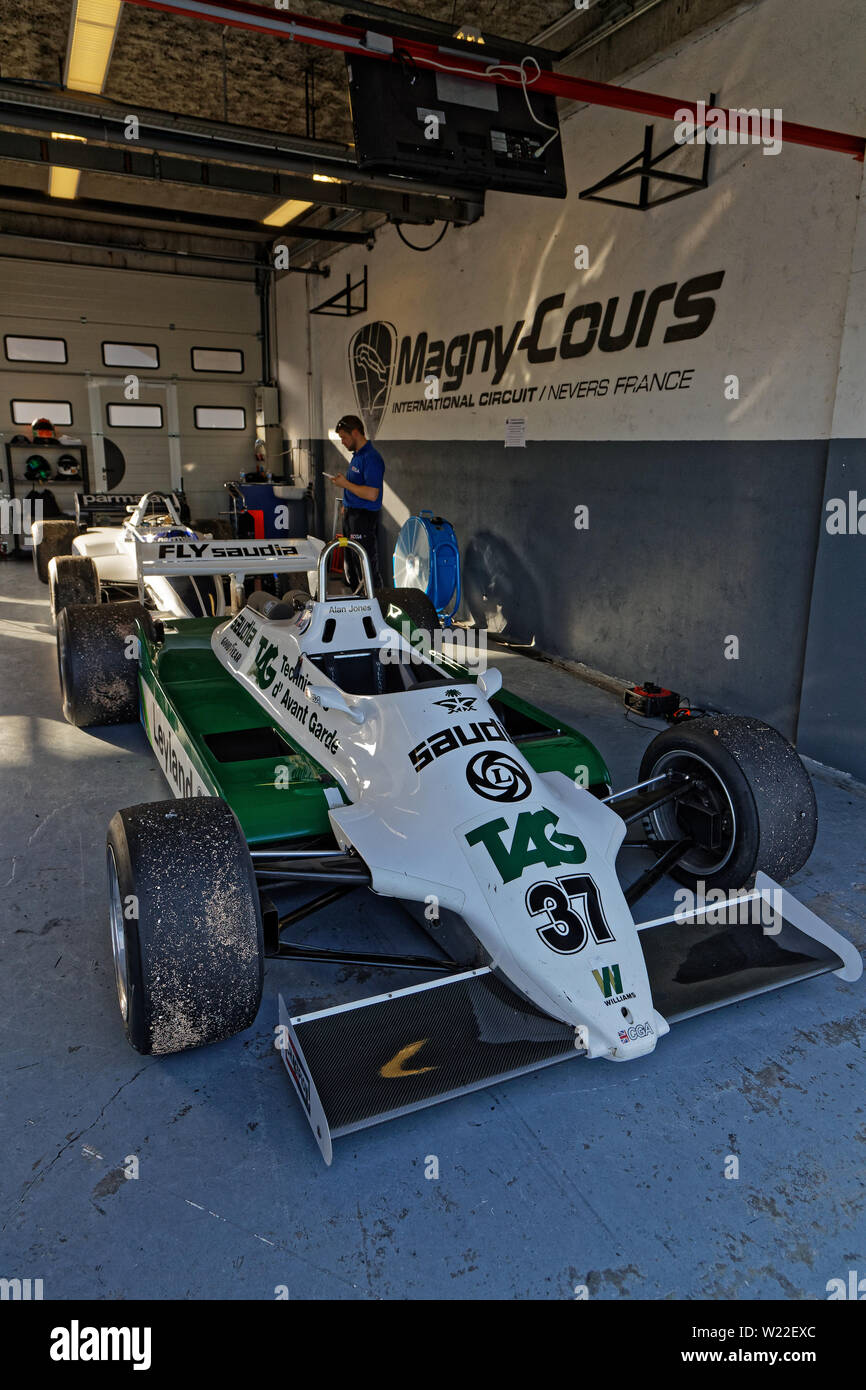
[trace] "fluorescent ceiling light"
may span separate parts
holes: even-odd
[[[49,185],[49,196],[74,199],[77,195],[80,176],[80,170],[63,166],[52,165],[50,170]],[[85,137],[58,132],[51,132],[51,138],[57,140],[65,140],[83,143],[87,143]]]
[[[476,26],[461,25],[455,33],[454,38],[468,42],[473,42],[484,45],[485,41],[481,32]]]
[[[264,225],[281,227],[314,205],[310,202],[290,199],[277,206],[272,212],[262,219]]]
[[[102,92],[109,65],[121,9],[121,0],[74,0],[63,85],[70,89],[98,94]]]
[[[80,176],[80,171],[76,169],[52,166],[50,170],[49,187],[49,193],[50,197],[72,199],[76,198]]]

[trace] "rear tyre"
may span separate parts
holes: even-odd
[[[139,713],[137,620],[146,621],[146,610],[136,601],[95,605],[74,605],[61,609],[57,624],[58,665],[64,717],[74,726],[82,728],[137,722]]]
[[[97,570],[92,558],[72,554],[52,557],[48,566],[49,595],[52,619],[55,624],[61,609],[74,604],[98,604],[100,600],[100,584]]]
[[[283,595],[279,606],[282,608],[288,608],[294,614],[305,609],[310,601],[310,597],[309,590],[304,590],[300,588],[295,588],[286,591]]]
[[[67,556],[72,554],[72,543],[78,532],[76,521],[54,520],[35,522],[31,529],[33,562],[37,576],[42,583],[49,583],[48,568],[50,560],[56,556]]]
[[[683,794],[645,818],[645,829],[649,840],[673,840],[692,832],[697,843],[671,872],[677,880],[694,888],[701,881],[707,886],[728,889],[748,886],[759,869],[781,883],[801,869],[810,856],[817,834],[817,808],[811,781],[795,749],[776,729],[753,718],[717,715],[688,720],[658,735],[647,747],[640,766],[640,782],[668,771],[686,772],[693,781]]]
[[[376,591],[375,596],[379,603],[386,622],[398,629],[404,615],[417,629],[431,631],[442,628],[441,621],[434,605],[426,593],[420,589],[406,588],[387,588]]]
[[[288,597],[296,593],[300,593],[307,599],[310,595],[310,591],[308,578],[305,572],[301,571],[277,575],[277,592],[279,597],[288,601]]]
[[[264,947],[260,903],[251,858],[238,821],[228,805],[218,798],[201,797],[139,805],[116,812],[109,826],[107,844],[111,938],[118,1000],[128,1042],[142,1054],[168,1054],[222,1041],[253,1025],[262,997]]]

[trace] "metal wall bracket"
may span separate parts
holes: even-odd
[[[317,306],[309,310],[310,314],[350,317],[367,311],[367,292],[368,285],[367,276],[367,268],[365,264],[361,279],[352,285],[350,272],[346,274],[345,288],[337,292]],[[360,289],[360,302],[353,301],[353,293]]]
[[[598,201],[643,211],[708,187],[711,147],[707,142],[704,146],[701,174],[697,176],[684,175],[660,168],[660,163],[684,147],[680,144],[674,143],[660,153],[653,155],[654,126],[648,125],[645,129],[643,150],[600,181],[579,193],[579,199]],[[641,179],[637,202],[603,195],[602,191],[622,184],[633,178]],[[650,198],[650,181],[654,179],[680,186],[677,190],[655,198]],[[711,92],[707,109],[715,106],[716,94]]]

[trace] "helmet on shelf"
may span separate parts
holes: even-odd
[[[46,481],[50,479],[51,475],[50,467],[45,457],[39,454],[32,454],[25,463],[25,479],[32,481]]]
[[[51,421],[45,417],[37,417],[32,423],[31,427],[33,442],[39,441],[52,444],[56,443],[55,429]]]

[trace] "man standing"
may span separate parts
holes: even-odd
[[[363,423],[356,415],[343,415],[337,423],[336,431],[344,447],[352,453],[353,458],[345,474],[341,473],[331,479],[334,486],[343,488],[343,530],[348,538],[359,543],[367,553],[375,587],[382,588],[382,580],[378,560],[378,523],[383,497],[384,460],[365,435]],[[347,550],[345,555],[347,581],[354,592],[363,583],[359,562],[354,554]]]

